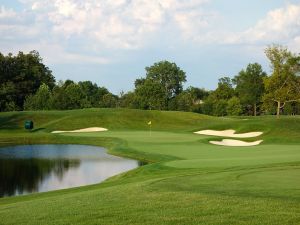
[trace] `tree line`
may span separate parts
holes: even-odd
[[[228,77],[220,78],[216,89],[211,91],[196,87],[183,88],[186,78],[186,73],[174,63],[167,61],[161,61],[145,68],[146,73],[144,77],[136,79],[134,85],[134,90],[116,95],[112,94],[107,88],[98,86],[90,81],[75,82],[70,80],[56,82],[54,77],[48,67],[44,65],[38,52],[34,51],[27,54],[20,52],[14,57],[11,53],[6,56],[0,53],[0,111],[31,110],[49,110],[56,109],[60,110],[99,107],[113,108],[117,107],[145,109],[189,111],[217,116],[226,116],[274,114],[300,114],[300,56],[291,52],[285,47],[278,45],[271,45],[265,49],[265,53],[270,62],[272,73],[268,75],[259,63],[251,63],[243,69],[232,79]]]

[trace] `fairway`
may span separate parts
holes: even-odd
[[[265,225],[300,224],[300,117],[283,117],[279,119],[270,116],[255,118],[217,118],[191,113],[131,110],[121,109],[91,109],[85,110],[36,112],[0,113],[0,145],[47,143],[64,143],[96,145],[106,147],[111,154],[130,157],[148,162],[145,166],[111,178],[103,183],[82,187],[16,197],[0,198],[0,224],[42,224],[82,224],[179,224],[229,224],[258,224]],[[193,132],[204,129],[213,129],[217,130],[234,129],[240,132],[264,131],[263,136],[236,140],[254,141],[262,139],[262,144],[250,147],[229,147],[213,145],[209,141],[221,141],[222,137],[200,135]],[[81,129],[95,126],[109,128],[104,132],[51,134],[51,131]],[[23,120],[28,118],[34,120],[38,127],[32,132],[25,132],[22,127]],[[152,120],[151,132],[147,123]]]

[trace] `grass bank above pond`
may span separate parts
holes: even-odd
[[[278,120],[274,117],[240,118],[217,118],[192,113],[148,111],[121,109],[89,109],[84,110],[32,112],[0,113],[0,145],[47,143],[64,143],[97,145],[107,147],[111,153],[148,161],[152,163],[125,174],[114,177],[101,184],[52,192],[0,199],[0,224],[127,224],[264,224],[300,224],[300,117],[283,117]],[[262,144],[254,147],[223,147],[209,144],[209,140],[221,140],[222,138],[197,135],[192,132],[204,129],[234,129],[241,132],[264,131],[263,135],[257,138],[250,138],[245,141],[265,140]],[[55,130],[73,130],[88,127],[100,127],[109,128],[108,132],[51,134]],[[35,124],[35,128],[31,133],[23,130],[23,121],[31,118]],[[148,121],[152,121],[152,130],[150,136]]]

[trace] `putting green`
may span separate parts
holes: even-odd
[[[150,154],[159,154],[173,156],[182,159],[165,163],[166,166],[181,168],[228,168],[242,166],[255,166],[280,163],[300,162],[300,150],[299,145],[279,145],[263,144],[258,146],[246,147],[229,147],[217,146],[209,144],[209,137],[202,135],[198,135],[190,133],[158,132],[151,132],[151,133],[143,131],[109,131],[109,132],[70,134],[62,134],[67,136],[88,137],[103,137],[120,138],[126,142],[126,147]]]

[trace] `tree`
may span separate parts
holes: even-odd
[[[219,116],[223,116],[227,115],[227,104],[228,100],[232,98],[234,95],[234,91],[231,79],[228,77],[224,77],[220,79],[219,78],[218,86],[216,90],[211,92],[209,96],[204,100],[204,103],[202,108],[204,113],[211,115]]]
[[[170,101],[169,105],[169,109],[172,110],[186,111],[201,112],[201,105],[205,97],[208,96],[208,92],[206,90],[194,87],[188,87],[187,89],[183,91]]]
[[[157,109],[159,110],[166,109],[165,94],[165,92],[162,86],[157,81],[149,79],[146,79],[144,83],[137,86],[135,90],[137,104],[140,109]]]
[[[186,82],[186,76],[185,72],[178,67],[175,63],[173,63],[166,61],[161,61],[156,63],[155,63],[151,66],[145,68],[146,72],[146,80],[150,80],[154,81],[156,85],[160,85],[164,93],[164,97],[161,101],[165,100],[165,104],[163,108],[167,108],[168,104],[168,102],[182,92],[183,88],[183,83]],[[144,79],[140,79],[135,82],[137,84],[144,83],[146,82],[142,80]]]
[[[24,104],[24,109],[27,110],[48,110],[52,108],[52,94],[49,88],[46,84],[42,84],[39,88],[35,95],[30,95],[26,97]]]
[[[82,82],[78,82],[78,84],[81,90],[82,96],[83,97],[81,101],[81,108],[85,108],[96,107],[98,104],[99,106],[99,100],[104,94],[100,96],[98,95],[98,91],[99,89],[96,83],[93,84],[91,81],[80,81]],[[106,92],[105,94],[107,94]]]
[[[23,109],[24,99],[25,101],[26,96],[35,94],[39,87],[44,83],[51,89],[55,86],[55,80],[51,72],[48,67],[43,64],[42,59],[37,51],[32,51],[28,54],[24,54],[23,52],[19,52],[18,55],[14,56],[11,53],[5,56],[0,53],[0,80],[1,88],[0,92],[2,93],[6,92],[4,101],[2,98],[0,112],[6,109],[2,106],[9,102],[11,103],[8,105],[15,105],[19,109]]]
[[[118,98],[118,97],[110,93],[106,94],[103,96],[100,105],[101,103],[101,107],[108,108],[115,108],[117,106]]]
[[[300,79],[297,75],[300,70],[300,57],[293,54],[286,48],[282,46],[278,45],[274,45],[267,48],[265,52],[267,56],[270,61],[272,70],[272,75],[268,77],[264,80],[266,92],[263,98],[266,105],[270,103],[267,102],[272,102],[276,103],[277,107],[276,113],[278,118],[281,112],[284,108],[287,103],[300,101]]]
[[[175,110],[184,111],[191,111],[192,107],[194,103],[192,94],[188,91],[186,90],[181,93],[174,98],[174,100],[175,108],[173,105],[173,109]]]
[[[70,83],[65,89],[65,94],[67,98],[66,97],[67,103],[66,101],[67,108],[65,109],[77,109],[81,108],[81,101],[83,98],[84,97],[81,89],[79,85],[75,83]]]
[[[135,92],[126,92],[128,93],[124,94],[120,97],[120,106],[124,108],[138,108],[138,104],[136,94]]]
[[[0,111],[14,111],[18,109],[18,108],[16,105],[14,100],[16,99],[16,91],[15,89],[16,87],[14,83],[10,81],[0,84]]]
[[[44,110],[48,110],[52,108],[51,107],[52,94],[47,84],[42,84],[39,88],[35,95],[36,101],[36,109]]]
[[[217,99],[223,99],[228,100],[232,97],[234,96],[234,91],[232,81],[229,77],[222,77],[224,78],[220,78],[219,80],[217,89],[214,91],[214,95],[215,95]]]
[[[228,100],[224,99],[219,99],[215,93],[216,92],[212,92],[204,101],[202,108],[203,113],[210,115],[219,116],[226,116],[227,114],[227,110]]]
[[[202,112],[205,114],[210,115],[214,115],[214,110],[215,102],[218,100],[216,100],[214,95],[212,93],[214,92],[211,92],[208,97],[207,96],[204,100],[204,102],[202,106]]]
[[[285,105],[283,113],[286,115],[296,115],[300,113],[299,108],[300,110],[300,103],[296,102],[291,102],[289,103],[288,103]]]
[[[239,98],[235,97],[233,97],[228,101],[227,106],[227,115],[232,116],[239,116],[241,114],[242,110],[241,102],[240,102]]]
[[[59,81],[58,85],[55,86],[52,91],[53,101],[53,109],[57,109],[61,110],[68,109],[68,97],[65,92],[65,87],[63,82],[61,81]]]
[[[247,105],[252,105],[253,109],[253,115],[256,116],[257,114],[257,108],[262,99],[262,95],[264,94],[264,83],[263,81],[266,76],[266,74],[262,69],[261,65],[257,63],[253,63],[255,64],[249,64],[246,69],[247,70],[241,70],[237,76],[235,76],[234,80],[233,80],[236,86],[236,89],[235,89],[242,104]]]
[[[72,81],[68,80],[65,82],[60,82],[53,90],[53,108],[56,109],[64,110],[69,109],[78,109],[83,107],[87,104],[84,100],[85,96],[84,96],[80,87],[77,83],[76,83]]]
[[[219,100],[215,103],[214,110],[214,115],[217,116],[226,116],[227,114],[227,109],[228,103],[225,99],[221,99]]]

